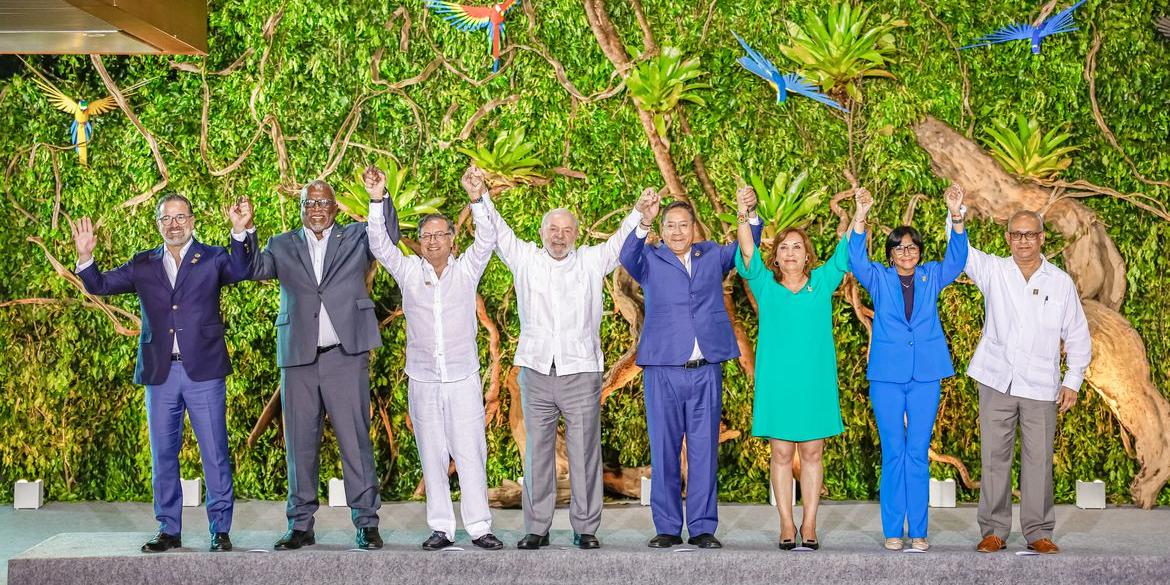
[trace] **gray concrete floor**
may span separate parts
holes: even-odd
[[[37,511],[0,508],[0,585],[7,583],[7,560],[55,535],[66,533],[105,533],[76,550],[76,556],[116,556],[140,554],[136,548],[157,529],[149,503],[52,503]],[[1056,540],[1068,554],[1097,555],[1170,556],[1170,509],[1142,510],[1130,507],[1089,510],[1058,506]],[[824,502],[818,522],[823,551],[880,552],[882,540],[878,504],[871,502]],[[768,505],[721,505],[719,535],[730,548],[773,549],[778,538],[778,514]],[[237,550],[268,549],[285,528],[284,502],[239,501],[235,509],[233,536]],[[970,552],[979,539],[974,506],[966,505],[951,509],[931,509],[932,553]],[[598,536],[603,542],[635,550],[654,533],[649,509],[635,504],[607,504]],[[385,503],[380,512],[382,532],[388,546],[413,550],[430,533],[425,522],[425,505],[419,502]],[[322,507],[317,516],[316,532],[323,546],[344,550],[352,545],[353,531],[348,509]],[[187,550],[205,550],[207,522],[202,508],[187,508],[184,512],[184,543]],[[494,510],[493,530],[511,547],[522,534],[523,520],[521,510]],[[566,509],[558,509],[553,528],[553,546],[568,546],[571,535]],[[1009,552],[1022,551],[1025,545],[1017,530],[1009,540]],[[457,544],[470,548],[466,534],[460,529]]]

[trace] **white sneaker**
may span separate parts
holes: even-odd
[[[911,547],[916,550],[923,551],[929,550],[930,546],[929,542],[924,538],[913,538],[911,541]]]
[[[885,540],[884,547],[888,550],[895,551],[899,551],[903,549],[903,540],[900,538],[888,538]]]

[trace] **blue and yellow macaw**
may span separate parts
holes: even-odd
[[[732,33],[749,56],[739,58],[737,62],[746,69],[768,82],[777,93],[776,103],[786,102],[788,92],[790,92],[810,98],[841,111],[848,112],[842,105],[821,92],[817,91],[815,86],[798,73],[783,74],[765,57],[753,49],[737,34]]]
[[[447,0],[426,0],[426,5],[437,14],[441,15],[456,28],[462,31],[473,31],[487,28],[489,49],[493,57],[493,72],[498,71],[501,44],[504,31],[504,20],[507,13],[520,0],[508,0],[489,6],[473,6],[463,5]]]
[[[41,89],[56,108],[74,116],[74,120],[70,127],[70,131],[72,142],[78,155],[82,166],[88,166],[87,157],[87,146],[92,136],[92,126],[90,122],[91,117],[109,112],[117,108],[116,101],[111,95],[92,102],[82,99],[75,101],[67,96],[50,82],[34,70],[37,75],[32,79]]]

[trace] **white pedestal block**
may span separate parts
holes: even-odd
[[[771,506],[776,506],[776,500],[774,490],[770,481],[769,482],[769,502]],[[798,483],[796,479],[793,479],[793,483],[792,492],[793,495],[792,500],[792,505],[795,506],[797,498],[796,496],[797,488]]]
[[[331,507],[345,507],[348,505],[345,491],[344,480],[337,478],[331,478],[328,482],[328,505]]]
[[[182,505],[185,507],[197,507],[201,504],[202,498],[202,482],[201,478],[196,478],[192,479],[181,479],[182,495]]]
[[[32,482],[23,479],[16,481],[14,487],[14,509],[38,509],[43,506],[44,500],[44,493],[43,480],[39,479]]]
[[[929,506],[937,508],[952,508],[956,507],[956,484],[952,478],[948,478],[944,480],[938,480],[931,477],[929,488]]]
[[[649,506],[651,503],[651,479],[646,477],[641,477],[640,490],[640,506]]]
[[[1089,482],[1077,480],[1076,485],[1076,506],[1082,509],[1105,509],[1106,505],[1106,495],[1105,484],[1100,480],[1096,480]]]

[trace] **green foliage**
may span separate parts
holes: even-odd
[[[855,101],[861,101],[862,97],[856,81],[866,77],[895,78],[886,68],[895,50],[893,29],[907,25],[905,21],[883,16],[875,26],[867,27],[871,9],[868,4],[863,8],[855,8],[846,0],[832,3],[823,18],[810,10],[805,12],[803,24],[788,22],[787,27],[793,43],[779,47],[784,55],[802,66],[810,80],[820,84],[827,94],[843,92]]]
[[[683,61],[683,52],[674,47],[664,47],[659,54],[640,63],[632,70],[626,81],[631,96],[640,108],[653,114],[655,128],[661,138],[667,138],[665,115],[674,110],[681,100],[701,106],[707,104],[695,91],[711,87],[706,84],[692,81],[705,74],[700,68],[700,59],[696,57]]]
[[[516,183],[531,183],[546,179],[541,169],[544,165],[543,161],[533,154],[536,145],[526,140],[525,130],[521,128],[513,131],[500,131],[490,148],[483,146],[468,148],[461,147],[456,149],[471,158],[478,167],[503,180]]]
[[[1072,161],[1067,155],[1077,150],[1077,146],[1061,146],[1071,138],[1071,134],[1055,128],[1046,133],[1041,132],[1039,122],[1034,119],[1029,119],[1019,112],[1016,116],[1016,126],[1014,130],[1001,121],[996,121],[994,126],[985,130],[992,140],[985,140],[992,156],[1008,171],[1022,178],[1039,179],[1051,179],[1069,167]]]
[[[770,240],[777,234],[791,227],[798,226],[819,208],[824,200],[827,189],[823,187],[813,192],[808,191],[806,182],[809,173],[806,169],[792,178],[787,172],[779,172],[769,187],[765,184],[763,178],[754,174],[749,179],[757,197],[757,211],[765,225],[762,236],[766,240]],[[735,223],[735,214],[719,214],[720,219],[728,223]]]
[[[405,184],[453,218],[466,206],[458,181],[469,159],[446,145],[483,105],[517,94],[518,98],[479,117],[464,145],[491,144],[500,133],[528,129],[523,140],[550,165],[582,171],[588,178],[519,186],[494,202],[519,237],[535,241],[542,213],[560,205],[578,213],[584,246],[615,229],[643,186],[663,183],[628,93],[586,101],[571,97],[550,62],[523,47],[543,47],[564,66],[565,79],[585,97],[617,87],[618,75],[598,46],[580,2],[554,1],[537,4],[535,23],[518,11],[509,16],[509,51],[498,75],[488,79],[481,40],[433,20],[424,29],[422,3],[410,3],[409,46],[401,51],[399,3],[290,0],[210,2],[208,57],[105,57],[108,72],[122,86],[150,79],[129,101],[159,143],[171,178],[166,188],[192,198],[201,241],[222,246],[229,238],[220,210],[243,193],[254,199],[260,239],[299,227],[296,194],[283,188],[280,152],[265,126],[251,153],[230,174],[212,175],[245,152],[266,115],[281,123],[289,179],[304,183],[332,166],[335,185],[380,155],[410,167]],[[758,40],[766,55],[787,37],[785,22],[825,8],[820,0],[717,2],[707,27],[693,3],[646,0],[642,4],[657,41],[703,61],[705,106],[686,110],[692,134],[676,136],[669,153],[702,217],[711,220],[715,205],[704,196],[692,164],[700,154],[717,194],[731,194],[744,169],[804,169],[807,184],[843,191],[847,167],[875,194],[874,229],[898,224],[912,196],[923,193],[914,224],[924,233],[927,261],[942,256],[942,181],[911,130],[928,113],[964,133],[1022,113],[1046,128],[1062,127],[1081,148],[1063,175],[1168,202],[1170,189],[1142,184],[1096,127],[1083,69],[1093,36],[1086,30],[1054,37],[1037,57],[1022,43],[963,53],[961,66],[942,22],[958,43],[981,35],[1000,13],[1025,14],[1037,6],[1033,0],[915,2],[872,0],[855,4],[908,22],[896,31],[899,51],[914,58],[883,62],[896,81],[864,85],[865,106],[854,114],[855,149],[850,151],[847,130],[825,107],[779,108],[740,67],[732,29]],[[132,383],[137,339],[115,333],[106,316],[83,302],[79,291],[55,273],[30,237],[38,237],[68,269],[74,258],[65,216],[99,219],[97,262],[106,269],[159,242],[149,203],[128,209],[121,204],[161,179],[144,139],[120,111],[97,117],[86,170],[71,151],[47,148],[68,144],[68,119],[49,105],[14,58],[0,57],[0,294],[0,301],[48,298],[50,303],[0,306],[0,483],[43,477],[51,500],[149,499],[150,456],[142,389]],[[1105,39],[1097,56],[1097,95],[1102,114],[1141,174],[1160,180],[1170,179],[1170,114],[1164,97],[1170,84],[1170,45],[1153,38],[1148,19],[1162,0],[1099,0],[1080,9]],[[222,307],[234,372],[228,379],[228,430],[239,498],[280,499],[287,488],[285,452],[274,428],[248,448],[247,436],[280,380],[274,357],[278,288],[272,283],[243,283],[224,290]],[[1127,291],[1121,310],[1145,341],[1154,385],[1170,394],[1170,225],[1120,200],[1084,198],[1126,259]],[[868,335],[842,297],[832,306],[844,433],[826,441],[825,487],[830,499],[876,499],[881,456],[865,378]],[[405,328],[400,318],[389,321],[370,363],[375,457],[384,500],[410,499],[421,477],[414,439],[406,425]],[[1055,450],[1056,501],[1071,502],[1076,479],[1104,479],[1111,502],[1124,503],[1139,465],[1126,452],[1117,421],[1097,393],[1086,387],[1076,408],[1060,417]],[[720,446],[719,497],[724,502],[767,501],[768,445],[751,435],[753,384],[733,361],[725,366],[723,423],[743,434]],[[932,448],[958,458],[979,478],[978,394],[969,377],[945,379]],[[609,396],[601,412],[605,465],[649,465],[641,379]],[[944,290],[938,306],[957,371],[964,372],[982,331],[982,298],[975,286],[958,282]],[[506,375],[520,331],[510,271],[493,259],[480,283],[488,314],[498,323]],[[85,96],[108,95],[87,57],[30,57],[30,63],[60,86]],[[505,422],[488,426],[488,484],[521,475],[520,454]],[[635,340],[607,297],[601,331],[606,364],[614,363]],[[823,201],[806,227],[821,257],[837,242],[836,221]],[[372,281],[378,318],[385,321],[400,307],[402,295],[383,270]],[[975,219],[968,225],[973,244],[990,253],[1006,254],[1001,225]],[[638,19],[626,3],[607,3],[615,26],[627,42],[638,38]],[[171,61],[206,68],[209,97],[206,160],[201,152],[202,76],[174,69]],[[740,281],[733,278],[735,315],[753,339],[758,323]],[[329,148],[360,97],[360,118],[339,161]],[[387,93],[371,76],[392,83],[417,77],[440,55],[449,63],[416,85]],[[320,468],[323,479],[342,473],[335,440],[327,429]],[[197,445],[188,430],[179,460],[185,477],[201,475]],[[107,299],[117,308],[137,313],[137,299],[128,294]],[[286,13],[267,42],[264,23],[283,6]],[[957,477],[953,466],[932,464],[934,477]],[[487,333],[479,332],[480,363],[489,363]],[[1059,264],[1063,242],[1049,241],[1046,249]],[[57,159],[62,214],[55,225]],[[212,76],[250,51],[233,73]],[[503,390],[503,421],[515,405]],[[960,499],[973,501],[979,492],[960,488]],[[460,229],[459,246],[470,244],[468,230]],[[1170,505],[1170,487],[1159,501]]]

